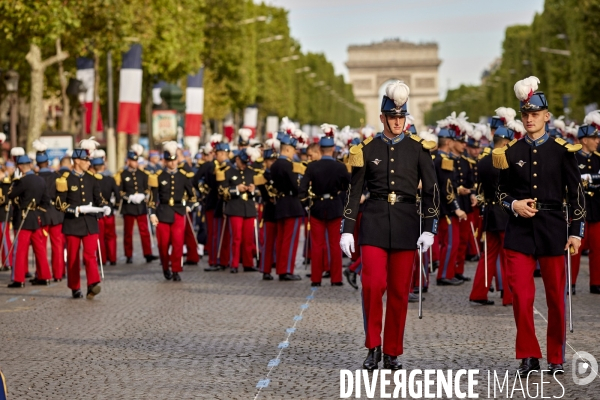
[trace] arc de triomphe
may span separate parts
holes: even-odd
[[[438,47],[436,43],[416,44],[395,40],[389,40],[368,45],[353,45],[348,47],[348,60],[346,64],[356,99],[365,105],[366,113],[366,123],[379,130],[382,126],[379,121],[382,86],[389,81],[398,79],[404,81],[410,88],[410,98],[408,106],[409,113],[414,116],[416,126],[419,131],[425,127],[423,119],[425,112],[431,107],[432,103],[439,100],[438,79],[438,68],[442,61],[438,57]]]

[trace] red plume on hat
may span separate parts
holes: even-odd
[[[337,125],[333,125],[326,123],[325,123],[321,125],[321,128],[325,136],[332,137],[334,137],[337,129],[338,128]]]
[[[222,135],[220,134],[212,134],[209,139],[210,143],[213,148],[214,149],[218,143],[220,143],[222,140]]]

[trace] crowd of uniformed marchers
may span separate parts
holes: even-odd
[[[34,142],[35,154],[15,146],[0,173],[0,235],[1,271],[10,271],[10,288],[23,288],[26,284],[45,285],[65,279],[74,299],[83,297],[80,280],[81,258],[86,271],[88,300],[100,293],[103,270],[117,264],[116,215],[123,217],[122,244],[127,265],[133,263],[134,225],[138,226],[143,257],[149,263],[158,259],[166,280],[181,281],[184,267],[197,265],[203,256],[208,256],[205,271],[260,272],[263,280],[300,281],[295,259],[303,259],[313,287],[328,279],[332,286],[343,286],[343,275],[356,290],[361,282],[367,357],[363,366],[373,371],[383,358],[384,368],[401,369],[399,357],[403,352],[403,337],[408,302],[420,300],[416,293],[428,291],[432,272],[437,286],[456,286],[473,280],[469,301],[474,305],[493,305],[487,294],[498,290],[504,306],[513,306],[517,328],[516,357],[521,359],[520,374],[539,367],[540,349],[533,324],[534,276],[543,278],[549,310],[547,357],[551,371],[561,371],[564,360],[565,327],[566,249],[571,248],[572,281],[571,296],[575,294],[581,251],[589,251],[589,292],[600,295],[600,195],[600,161],[599,144],[600,112],[588,113],[582,126],[566,125],[562,116],[552,120],[544,93],[537,91],[539,80],[532,76],[514,85],[521,115],[510,107],[499,107],[487,123],[470,123],[465,113],[453,113],[431,129],[417,133],[407,107],[410,89],[400,80],[387,86],[381,107],[382,133],[368,126],[356,130],[323,123],[321,135],[311,138],[285,117],[279,131],[260,143],[250,129],[241,128],[232,143],[213,133],[195,156],[174,141],[163,143],[161,152],[151,150],[146,162],[142,145],[131,145],[124,165],[113,174],[106,168],[106,156],[93,138],[83,140],[60,161],[60,169],[52,168],[43,139]],[[473,279],[465,273],[465,261],[478,262]],[[386,324],[383,330],[383,295],[387,290]],[[34,250],[34,266],[29,265],[29,246]],[[350,260],[344,269],[343,252]],[[300,235],[306,236],[299,249]]]

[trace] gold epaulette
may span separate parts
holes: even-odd
[[[307,167],[302,163],[300,162],[293,162],[293,172],[302,175],[304,175]]]
[[[121,171],[117,172],[114,176],[115,181],[117,186],[120,186],[121,180]]]
[[[451,159],[447,156],[443,154],[441,156],[442,158],[441,167],[443,170],[452,171],[454,170],[454,160]]]
[[[600,152],[596,151],[594,151],[594,153],[595,155],[600,157]]]
[[[509,167],[505,152],[510,147],[515,144],[519,140],[514,139],[503,147],[492,150],[492,158],[493,166],[498,169],[508,169]]]
[[[424,149],[429,150],[431,150],[436,147],[436,143],[432,141],[427,141],[419,137],[418,135],[410,134],[409,137],[422,145]]]
[[[159,175],[164,171],[160,169],[154,173],[158,176]]]
[[[95,175],[94,173],[94,177],[98,180],[102,180],[103,179],[103,175],[102,175],[98,173],[96,173]]]
[[[6,183],[7,184],[11,183],[11,180],[10,175],[9,177],[8,175],[4,177],[2,181],[2,183]]]
[[[470,158],[463,155],[461,157],[467,161],[471,164],[476,164],[476,161]]]
[[[56,181],[56,190],[59,192],[67,192],[68,190],[68,186],[66,178],[63,174],[63,177],[57,178]]]
[[[347,170],[350,174],[352,171],[352,167],[349,163],[345,163],[345,165],[347,169]]]
[[[433,160],[435,160],[436,156],[435,154],[431,154],[432,161]]]
[[[566,148],[568,152],[576,152],[581,150],[583,145],[579,144],[570,144],[565,140],[561,138],[554,138],[555,142],[560,145]]]
[[[491,149],[488,147],[486,147],[483,151],[478,157],[478,160],[480,160],[487,156],[491,154]]]
[[[152,188],[154,188],[158,187],[158,175],[156,174],[152,174],[148,176],[148,186]]]
[[[194,172],[188,172],[186,171],[182,168],[178,170],[180,171],[180,172],[188,178],[193,178],[194,176]]]
[[[224,167],[226,168],[220,169],[216,169],[215,171],[216,177],[216,181],[220,182],[225,181],[225,172],[231,168],[228,166]]]
[[[369,144],[373,139],[373,137],[369,137],[362,142],[350,148],[349,153],[348,165],[352,167],[364,167],[364,161],[362,148]]]
[[[262,157],[261,157],[257,159],[256,162],[257,163],[262,163],[264,162],[264,158]]]
[[[254,174],[253,181],[254,185],[259,186],[264,185],[267,183],[266,179],[263,174],[256,174],[255,176]]]

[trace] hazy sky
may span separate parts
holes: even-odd
[[[367,44],[385,39],[396,38],[412,42],[437,42],[442,63],[440,67],[440,93],[444,96],[448,86],[453,89],[461,84],[477,84],[484,69],[496,58],[500,56],[504,31],[507,26],[517,24],[530,24],[536,12],[543,11],[543,0],[506,0],[500,1],[482,0],[275,0],[265,0],[270,4],[288,9],[292,34],[299,41],[305,51],[322,52],[334,63],[337,73],[344,73],[347,77],[347,70],[344,64],[347,59],[347,47],[352,44]]]

